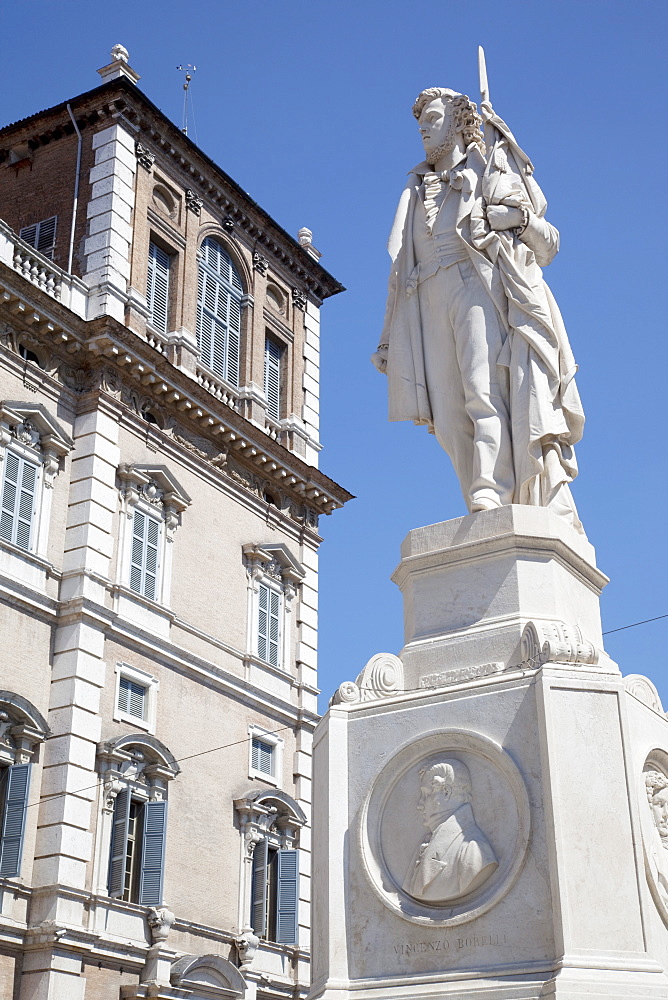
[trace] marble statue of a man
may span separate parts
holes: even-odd
[[[414,106],[427,159],[410,172],[390,237],[391,273],[384,331],[372,362],[389,377],[389,420],[411,420],[429,427],[453,462],[469,510],[473,512],[512,503],[548,506],[581,528],[568,486],[578,473],[573,447],[581,436],[584,418],[574,378],[576,368],[558,307],[542,277],[541,267],[551,262],[558,249],[558,233],[544,218],[546,202],[533,177],[533,168],[505,123],[484,103],[486,137],[481,130],[482,120],[468,98],[444,87],[422,91]]]
[[[465,764],[454,758],[446,758],[420,771],[420,796],[417,808],[431,835],[423,842],[409,868],[403,886],[404,890],[418,899],[430,902],[444,902],[458,898],[483,885],[499,865],[494,852],[485,835],[476,824],[471,804],[472,789],[469,771]]]

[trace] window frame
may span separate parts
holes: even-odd
[[[171,594],[172,558],[174,536],[180,521],[180,515],[192,501],[166,467],[123,464],[119,468],[121,507],[120,513],[121,521],[118,543],[117,583],[132,599],[168,608]],[[132,576],[135,511],[159,522],[155,592],[153,597],[134,589],[131,584]]]
[[[11,453],[37,467],[29,547],[25,548],[12,541],[0,538],[0,545],[6,546],[8,551],[36,557],[42,560],[47,558],[53,488],[62,460],[73,447],[73,442],[42,404],[19,401],[0,401],[0,489],[3,493],[6,475],[6,456]]]
[[[113,719],[120,722],[126,722],[143,729],[154,735],[156,728],[157,706],[157,700],[159,688],[159,680],[149,673],[127,663],[119,661],[115,667],[114,704]],[[121,709],[119,705],[120,695],[120,687],[122,678],[145,688],[146,692],[145,703],[145,718],[141,719],[134,715]]]
[[[272,420],[279,422],[283,418],[284,402],[284,360],[287,346],[269,333],[265,331],[264,366],[264,392],[266,403],[266,414]],[[275,386],[269,384],[272,374],[272,365],[275,379]],[[272,400],[272,392],[275,388],[275,405]],[[270,348],[276,352],[272,355]]]
[[[249,748],[248,778],[259,779],[275,787],[281,787],[283,783],[283,761],[284,739],[268,731],[260,725],[250,724],[248,728]],[[254,767],[253,762],[253,740],[257,740],[272,747],[272,770],[271,774]]]
[[[209,234],[202,239],[197,254],[197,294],[195,331],[199,363],[216,377],[236,390],[242,386],[242,357],[243,353],[242,334],[242,315],[247,296],[242,272],[224,241],[216,234]],[[208,244],[214,245],[229,262],[231,275],[237,277],[239,288],[235,285],[234,280],[226,278],[207,262]],[[216,326],[222,329],[222,362],[217,364],[214,341]],[[207,276],[215,285],[215,303],[213,307],[207,304]],[[211,328],[208,334],[211,345],[203,347],[205,315],[211,320]],[[222,288],[226,294],[225,318],[221,316],[219,296]],[[236,302],[235,329],[233,329],[231,302]],[[236,336],[236,347],[231,351],[233,337]],[[230,359],[234,355],[232,366]]]
[[[137,905],[162,905],[167,854],[168,818],[168,783],[180,774],[180,767],[168,749],[154,736],[139,732],[132,732],[98,745],[97,759],[100,776],[99,818],[93,876],[95,891],[112,899]],[[112,882],[112,860],[120,857],[114,828],[118,820],[116,802],[122,792],[127,798],[128,813],[131,801],[142,802],[144,809],[139,881],[139,904],[121,898],[125,891],[116,891]],[[152,820],[161,819],[162,826],[157,829],[158,842],[155,827],[147,832],[146,806],[153,810]],[[145,845],[148,835],[153,836],[153,850],[147,854]],[[127,835],[122,852],[123,878],[127,847]],[[160,847],[158,871],[155,864],[156,845]]]
[[[299,585],[305,576],[305,571],[284,543],[271,542],[259,544],[247,543],[241,547],[246,566],[248,583],[247,598],[247,649],[250,660],[265,668],[285,676],[292,669],[292,620],[293,604]],[[278,665],[260,656],[259,642],[260,622],[260,596],[262,586],[280,596],[279,619],[279,650]]]

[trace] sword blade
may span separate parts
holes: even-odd
[[[489,90],[486,66],[485,55],[483,47],[479,45],[478,52],[479,88],[480,87],[481,102],[489,102]]]

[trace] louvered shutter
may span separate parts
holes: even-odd
[[[232,386],[239,386],[240,344],[240,302],[234,295],[229,295],[228,299],[229,311],[228,341],[227,356],[227,372],[226,376],[227,380]]]
[[[265,339],[264,385],[267,402],[267,413],[276,420],[280,419],[280,374],[281,348],[270,338]]]
[[[252,738],[251,764],[253,769],[262,773],[273,776],[274,770],[273,764],[274,756],[274,746],[258,738]]]
[[[259,605],[258,628],[258,657],[263,660],[267,660],[268,645],[269,637],[269,589],[265,584],[260,584],[259,589]]]
[[[31,547],[32,528],[35,510],[36,490],[38,478],[38,466],[10,451],[5,454],[2,496],[2,509],[0,513],[0,537],[27,550]]]
[[[133,529],[130,572],[130,589],[152,600],[157,600],[158,584],[160,522],[141,511],[135,510],[133,520]]]
[[[122,897],[124,890],[124,879],[125,873],[131,797],[129,789],[122,789],[118,794],[115,801],[112,828],[108,882],[108,892],[110,897],[115,898]]]
[[[298,941],[299,855],[298,850],[292,849],[278,851],[276,934],[276,943],[294,944]]]
[[[55,245],[55,240],[57,220],[57,216],[54,216],[35,224],[22,228],[19,234],[20,238],[33,247],[45,256],[52,258]]]
[[[144,807],[144,818],[139,897],[138,902],[142,905],[159,905],[162,901],[164,861],[166,829],[167,805],[166,800],[156,802],[147,802]]]
[[[253,856],[253,863],[251,909],[251,921],[254,932],[259,936],[265,936],[267,927],[267,886],[268,864],[268,841],[264,839],[256,844]]]
[[[275,666],[280,666],[280,596],[275,590],[269,590],[269,629],[268,652],[267,658],[268,662]]]
[[[144,719],[146,694],[146,688],[133,682],[127,678],[121,677],[119,683],[118,707],[120,711],[134,716],[140,719]]]
[[[20,875],[26,814],[29,793],[31,764],[19,764],[7,768],[5,780],[7,781],[0,847],[0,877],[14,877]]]
[[[149,243],[149,251],[147,281],[147,299],[150,312],[149,320],[154,328],[166,334],[168,327],[169,272],[170,262],[169,255],[154,243]]]
[[[197,330],[198,342],[202,363],[216,374],[236,387],[239,383],[240,363],[241,297],[243,289],[240,277],[230,257],[218,243],[208,237],[201,246],[198,282],[198,309]]]

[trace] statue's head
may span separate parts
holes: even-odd
[[[446,758],[420,770],[420,797],[417,808],[422,815],[424,824],[433,832],[444,820],[463,804],[471,800],[472,790],[470,775],[467,766],[455,758]]]
[[[484,155],[485,150],[483,134],[481,130],[482,118],[478,115],[476,104],[463,95],[447,88],[430,88],[421,92],[413,106],[413,113],[418,122],[428,163],[433,166],[441,156],[453,149],[458,140],[465,150],[471,143],[475,143]]]
[[[656,770],[651,770],[645,773],[645,784],[648,800],[652,813],[655,825],[663,841],[668,842],[668,776]]]

